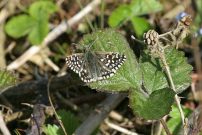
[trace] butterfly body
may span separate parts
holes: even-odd
[[[88,69],[90,71],[88,76],[90,77],[88,78],[93,78],[95,80],[99,80],[102,78],[99,78],[99,76],[101,73],[100,65],[99,60],[96,55],[96,54],[90,51],[88,51],[88,52],[84,54],[84,63],[86,63],[86,69]],[[84,64],[83,66],[85,66]]]
[[[124,55],[120,55],[119,53],[113,52],[95,52],[88,50],[84,53],[76,53],[67,57],[66,60],[66,62],[69,68],[75,72],[79,74],[80,78],[85,82],[93,82],[101,80],[106,79],[112,76],[116,73],[117,69],[121,67],[121,66],[124,62],[126,60],[126,56]]]

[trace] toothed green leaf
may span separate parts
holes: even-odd
[[[154,119],[159,119],[166,115],[170,112],[172,104],[173,104],[175,92],[171,89],[169,88],[164,88],[162,89],[158,89],[151,93],[147,93],[142,89],[138,91],[136,90],[131,91],[130,96],[129,94],[130,102],[130,106],[135,114],[140,117],[144,117],[142,118],[147,119],[153,120]]]
[[[137,90],[132,90],[130,96],[129,94],[130,100],[130,105],[132,109],[137,115],[146,119],[159,119],[165,115],[167,115],[171,109],[171,106],[173,103],[175,92],[170,88],[168,78],[165,72],[165,68],[160,59],[156,58],[151,58],[151,57],[147,51],[145,51],[145,52],[141,54],[140,65],[142,73],[142,81],[141,86],[136,89]],[[191,81],[190,75],[192,68],[192,66],[188,64],[185,57],[183,52],[171,48],[167,48],[165,52],[165,55],[167,63],[170,68],[171,75],[173,79],[174,83],[176,87],[176,92],[179,93],[183,91],[190,85]]]

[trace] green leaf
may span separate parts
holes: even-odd
[[[166,60],[171,71],[171,75],[173,79],[175,87],[176,87],[176,92],[179,93],[183,92],[186,88],[190,86],[191,82],[191,75],[190,77],[193,67],[189,64],[187,63],[187,59],[184,55],[184,52],[180,51],[177,50],[172,48],[168,48],[167,50],[166,48]]]
[[[68,135],[72,135],[75,130],[80,124],[78,117],[77,117],[72,113],[68,111],[68,112],[64,110],[60,110],[57,112],[60,118],[60,119],[62,122],[65,128]],[[63,133],[62,129],[60,127],[59,133],[61,133],[60,135]]]
[[[126,5],[127,4],[120,5],[118,8],[113,11],[109,18],[108,23],[111,27],[115,27],[119,26],[125,22],[126,21],[131,19],[132,17],[142,15],[156,12],[162,10],[162,5],[156,0],[133,0],[130,4]]]
[[[27,15],[21,15],[14,17],[7,22],[5,28],[6,33],[10,36],[15,37],[13,38],[18,38],[24,36],[30,32],[33,28],[35,26],[35,22],[33,18]]]
[[[174,101],[174,98],[175,92],[171,90],[173,89],[168,88],[164,88],[162,89],[156,90],[150,94],[145,91],[147,90],[142,89],[136,90],[132,90],[129,96],[130,100],[130,106],[135,114],[140,117],[144,117],[142,118],[147,119],[153,120],[154,119],[159,119],[166,115],[170,112],[171,108],[171,104],[172,105]]]
[[[170,115],[171,118],[168,120],[167,125],[172,134],[175,135],[179,134],[180,129],[182,125],[181,118],[178,108],[174,105],[172,106],[172,110],[169,115]],[[190,109],[186,108],[183,107],[183,111],[185,115],[185,117],[188,117],[191,113],[192,111]],[[167,135],[165,134],[167,133],[163,132],[164,135]]]
[[[169,84],[167,76],[165,73],[165,69],[163,66],[162,62],[158,59],[151,58],[151,57],[147,51],[145,51],[145,52],[141,54],[140,65],[142,73],[142,86],[137,88],[136,90],[131,90],[131,94],[129,95],[130,99],[130,105],[135,114],[146,119],[159,119],[165,115],[168,114],[171,108],[173,101],[175,93],[172,89],[169,88]],[[177,93],[181,92],[187,88],[190,84],[191,80],[190,75],[192,68],[187,62],[183,52],[177,50],[172,48],[167,48],[165,53],[166,59],[167,62],[170,68],[171,74],[172,77],[177,90]]]
[[[160,64],[157,63],[159,62],[154,60],[156,59],[151,59],[151,57],[150,56],[146,54],[142,54],[142,56],[140,60],[141,64],[139,65],[141,65],[141,69],[143,76],[143,84],[149,94],[155,91],[155,90],[162,89],[168,87],[167,83],[168,83],[164,73],[163,72],[162,68]]]
[[[38,19],[35,26],[29,34],[28,37],[29,41],[33,44],[40,44],[46,36],[47,35],[49,31],[48,24],[48,20],[44,19],[43,20],[43,15],[39,15]]]
[[[158,0],[148,0],[150,1],[146,0],[133,0],[131,4],[129,5],[130,7],[131,10],[132,8],[133,15],[142,15],[154,13],[162,10],[163,8],[161,4]]]
[[[130,6],[123,4],[125,5],[120,5],[118,8],[113,11],[109,18],[108,23],[110,26],[111,27],[116,27],[122,24],[123,24],[123,22],[127,20],[129,16],[132,13],[129,7]]]
[[[48,33],[49,30],[48,25],[48,21],[50,14],[56,11],[57,9],[56,5],[53,2],[49,1],[38,1],[34,3],[33,3],[29,9],[29,15],[20,15],[16,17],[13,17],[6,25],[5,29],[7,33],[11,36],[15,38],[18,38],[26,35],[27,34],[28,34],[28,38],[31,43],[34,44],[40,44]]]
[[[58,132],[60,128],[58,126],[54,125],[52,125],[48,124],[47,126],[43,127],[43,130],[46,135],[62,135],[58,133]]]
[[[38,1],[34,3],[33,3],[30,8],[29,11],[30,15],[35,19],[36,23],[35,27],[33,29],[29,34],[28,38],[32,44],[40,44],[48,33],[49,30],[48,25],[48,21],[49,15],[57,10],[57,8],[55,4],[53,2],[49,1]]]
[[[33,3],[29,9],[29,11],[30,15],[34,18],[38,19],[40,18],[38,17],[44,15],[42,16],[46,18],[43,19],[48,19],[48,16],[58,10],[57,9],[57,8],[55,4],[51,1],[38,1],[34,3]],[[42,19],[41,17],[40,19]]]
[[[130,105],[135,114],[146,119],[159,119],[168,114],[171,109],[171,105],[173,104],[175,94],[176,94],[173,90],[169,88],[168,81],[164,68],[160,60],[152,58],[147,52],[141,54],[140,64],[137,63],[136,58],[133,52],[130,48],[124,37],[116,31],[109,29],[101,30],[85,36],[80,43],[80,47],[91,47],[91,51],[112,52],[117,52],[121,54],[125,54],[127,58],[124,64],[117,71],[115,75],[105,80],[87,84],[92,88],[102,91],[114,92],[125,91],[130,90],[129,99],[130,97]],[[190,85],[190,77],[189,75],[192,69],[192,67],[187,63],[183,53],[171,48],[167,48],[166,53],[167,62],[170,67],[173,78],[178,92],[182,91]],[[176,77],[181,75],[181,78]]]
[[[17,80],[17,78],[15,74],[13,72],[4,70],[2,69],[0,69],[0,93],[2,89],[3,91],[3,89],[16,84]]]
[[[192,70],[192,66],[187,63],[187,59],[184,57],[184,53],[175,49],[171,48],[167,48],[165,51],[165,55],[167,63],[170,68],[171,74],[172,77],[176,88],[176,92],[179,93],[185,90],[191,83],[191,79],[190,75]],[[142,53],[141,64],[141,68],[144,75],[144,84],[147,90],[150,92],[154,91],[155,89],[159,89],[167,87],[169,87],[169,84],[167,76],[165,72],[165,68],[160,59],[155,59],[150,57],[146,51],[143,55]]]
[[[138,37],[142,37],[142,36],[146,30],[147,31],[150,27],[150,24],[148,23],[146,19],[138,17],[135,17],[135,16],[131,18],[131,21],[136,34],[137,34]]]
[[[84,45],[88,46],[92,44],[91,49],[92,51],[109,52],[117,52],[121,54],[123,54],[127,57],[125,62],[117,71],[115,75],[105,80],[96,82],[89,85],[92,88],[97,89],[103,91],[111,91],[115,92],[122,91],[126,91],[130,88],[135,88],[138,86],[136,85],[140,83],[141,74],[139,71],[139,67],[135,56],[133,52],[130,48],[127,42],[123,36],[118,32],[112,29],[108,29],[104,30],[101,30],[88,35],[84,36],[83,40],[80,43],[80,45]]]
[[[201,29],[202,14],[202,1],[201,0],[197,0],[195,1],[196,5],[195,3],[197,11],[195,16],[194,19],[193,23],[194,21],[194,28],[193,26],[192,31],[199,31],[199,29]],[[200,36],[201,38],[201,35]]]
[[[196,1],[197,13],[197,15],[198,13],[200,17],[202,14],[202,1],[200,0],[196,0],[195,3]]]

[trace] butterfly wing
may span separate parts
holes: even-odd
[[[106,53],[100,52],[95,52],[96,56],[99,61],[100,67],[103,67],[100,69],[101,73],[100,71],[100,76],[98,78],[101,80],[106,79],[113,76],[116,72],[121,66],[125,61],[126,60],[126,56],[115,52],[104,52]]]
[[[110,52],[102,53],[96,52],[96,56],[97,56],[100,62],[105,68],[107,70],[115,73],[121,66],[125,61],[126,60],[126,56],[115,52]]]
[[[83,69],[83,64],[85,63],[84,60],[84,54],[82,53],[77,53],[66,57],[66,60],[65,58],[67,66],[72,70],[77,73],[81,72]]]
[[[91,73],[92,71],[90,70],[91,68],[88,62],[89,61],[84,58],[86,58],[84,53],[77,53],[66,57],[66,63],[69,68],[80,75],[78,76],[80,77],[82,81],[87,82],[93,82],[97,80],[97,79],[92,77]]]
[[[87,82],[93,82],[97,80],[97,79],[92,77],[90,71],[91,73],[91,71],[87,69],[83,69],[79,74],[80,77],[82,81]]]

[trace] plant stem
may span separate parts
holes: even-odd
[[[164,119],[162,119],[164,118],[160,119],[160,121],[167,135],[172,135]]]
[[[47,87],[47,92],[49,101],[52,108],[56,117],[56,118],[60,125],[62,129],[64,134],[67,135],[68,135],[64,126],[57,113],[52,102],[50,95],[50,85],[53,78],[51,77],[48,82]]]
[[[92,31],[94,31],[94,28],[89,18],[90,17],[84,16],[86,20]],[[81,3],[80,0],[76,0],[82,11],[84,8]]]
[[[101,25],[100,28],[103,29],[104,27],[104,15],[105,5],[105,1],[103,0],[101,0],[101,17],[100,21]]]
[[[168,76],[169,81],[172,89],[176,92],[176,90],[171,74],[170,69],[166,61],[166,60],[165,56],[164,51],[161,56],[161,59],[165,67],[167,76]],[[182,107],[180,103],[180,99],[177,94],[175,96],[175,100],[179,111],[180,113],[181,118],[184,130],[184,134],[185,132],[185,126],[186,126],[184,113],[183,112]]]

